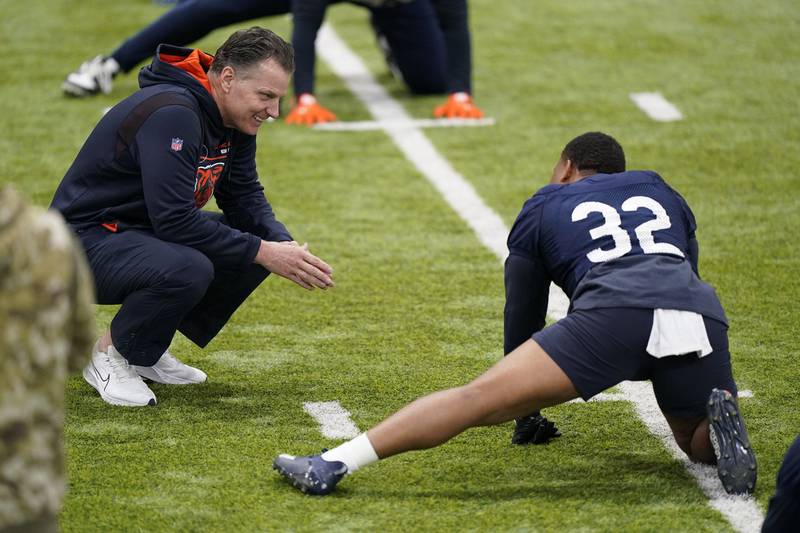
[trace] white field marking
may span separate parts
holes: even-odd
[[[682,113],[671,103],[665,99],[661,93],[655,92],[644,92],[640,93],[632,93],[629,95],[635,104],[651,118],[656,121],[665,122],[675,121],[684,119]]]
[[[323,24],[317,39],[317,53],[363,103],[404,155],[439,192],[445,200],[475,233],[481,243],[504,262],[508,254],[506,243],[508,229],[500,217],[484,203],[470,183],[462,177],[436,149],[419,129],[397,126],[409,122],[411,118],[402,106],[390,96],[382,86],[378,84],[359,57],[352,52],[329,25]],[[559,288],[552,284],[550,291],[551,309],[562,310],[565,314],[568,307],[567,298]]]
[[[364,104],[379,123],[386,124],[383,129],[412,163],[433,185],[456,212],[473,230],[480,241],[500,259],[504,260],[508,253],[505,243],[508,231],[499,216],[486,205],[467,181],[453,169],[449,162],[440,155],[421,131],[411,129],[391,127],[396,120],[409,120],[408,114],[375,80],[361,60],[341,40],[330,26],[324,24],[318,35],[317,53]],[[709,504],[726,518],[736,530],[745,533],[758,531],[763,520],[763,515],[753,498],[724,496],[717,497],[711,489],[722,490],[714,469],[701,468],[685,461],[674,452],[675,445],[668,427],[654,400],[651,386],[646,382],[635,383],[627,382],[619,385],[624,393],[635,405],[636,411],[649,429],[676,456],[707,494],[714,494]],[[548,314],[557,320],[565,316],[568,304],[564,295],[553,297],[552,287]]]
[[[350,418],[350,413],[345,409],[341,405],[338,401],[331,401],[329,402],[303,402],[304,410],[316,420],[320,425],[322,434],[326,437],[332,439],[349,439],[357,436],[361,433],[357,427]]]
[[[599,393],[591,398],[588,402],[613,401],[628,401],[628,398],[624,394],[620,393]],[[572,400],[566,403],[584,403],[580,397]]]
[[[391,128],[431,128],[454,127],[471,127],[492,126],[496,124],[493,118],[468,119],[450,118],[443,118],[441,119],[411,119],[404,121],[399,121],[391,124]],[[381,130],[385,128],[388,124],[384,122],[372,121],[354,121],[348,122],[337,121],[325,123],[317,124],[312,128],[321,131],[366,131]]]

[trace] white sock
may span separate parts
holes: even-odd
[[[379,459],[373,447],[368,438],[366,433],[362,433],[361,435],[333,449],[323,453],[321,457],[327,461],[340,461],[346,464],[349,474],[354,472],[360,468],[366,466],[375,462]]]

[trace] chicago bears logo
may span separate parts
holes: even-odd
[[[226,162],[221,161],[204,166],[202,165],[197,168],[195,188],[194,189],[194,196],[195,204],[198,209],[203,207],[209,200],[213,193],[215,185],[222,173]]]

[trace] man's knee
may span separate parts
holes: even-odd
[[[180,289],[182,295],[189,299],[198,299],[204,294],[214,278],[215,272],[213,265],[209,258],[200,252],[192,249],[187,249],[185,252],[173,258],[162,271],[162,284]]]
[[[679,447],[688,457],[691,461],[709,464],[715,463],[715,456],[709,438],[709,429],[708,422],[705,416],[701,415],[696,417],[687,418],[683,418],[671,416],[665,414],[672,431],[676,443]]]

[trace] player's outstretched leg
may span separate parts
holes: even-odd
[[[709,437],[716,457],[718,474],[726,491],[731,494],[750,494],[754,492],[757,476],[757,466],[756,461],[743,420],[739,411],[735,398],[726,390],[714,389],[709,397],[707,408],[710,426]]]
[[[502,423],[527,414],[535,410],[565,402],[579,395],[566,375],[535,341],[529,340],[472,382],[464,386],[437,392],[416,400],[389,417],[365,434],[321,455],[295,458],[287,455],[276,457],[273,467],[296,487],[309,494],[329,494],[344,475],[378,460],[407,451],[431,448],[439,445],[471,427]]]

